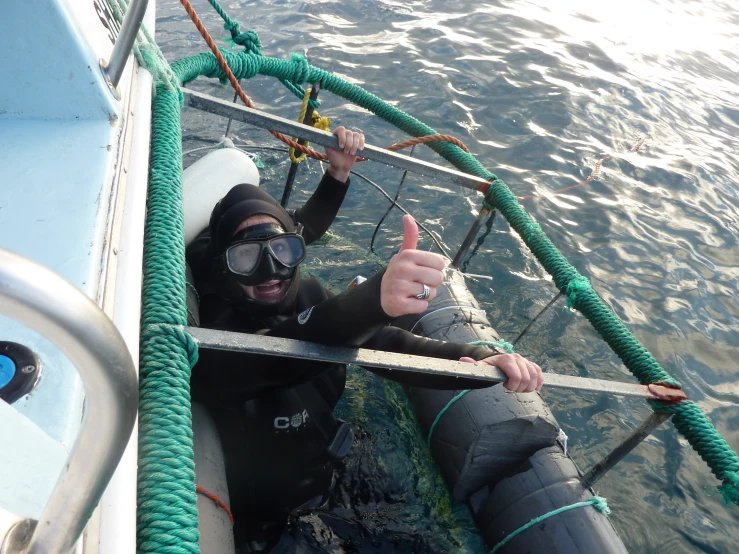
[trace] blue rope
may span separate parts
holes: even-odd
[[[499,348],[510,354],[514,353],[514,346],[510,343],[502,339],[496,341],[474,341],[467,344],[476,345],[492,347]]]
[[[519,534],[533,526],[549,518],[571,510],[592,505],[597,510],[607,516],[610,512],[605,498],[597,496],[593,496],[590,500],[573,504],[559,508],[533,519],[529,522],[508,535],[491,550],[489,554],[494,554],[508,542]]]
[[[437,415],[430,428],[427,439],[427,445],[430,450],[431,447],[431,441],[434,430],[441,418],[449,409],[452,405],[466,395],[471,390],[467,389],[462,391],[452,398]],[[504,350],[508,353],[513,353],[514,349],[513,345],[504,340],[501,339],[497,341],[475,341],[468,343],[471,345],[475,345],[499,348]]]

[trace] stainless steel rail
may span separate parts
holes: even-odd
[[[189,327],[183,329],[191,335],[201,348],[237,351],[337,363],[352,363],[368,367],[384,368],[393,370],[476,379],[497,383],[506,382],[507,376],[495,366],[473,364],[456,361],[358,348],[334,347],[290,339]],[[659,399],[647,386],[579,377],[559,374],[544,373],[544,388],[562,388],[650,399]]]
[[[249,108],[186,88],[182,88],[186,104],[193,108],[236,120],[262,128],[279,132],[300,138],[322,146],[338,148],[338,140],[334,135],[328,132],[258,110]],[[454,184],[473,190],[486,190],[488,183],[485,179],[404,155],[371,145],[366,145],[360,154],[368,159],[410,171],[424,176],[447,179]]]
[[[0,312],[38,332],[60,349],[78,370],[85,388],[85,407],[80,431],[59,479],[29,541],[17,542],[10,552],[28,554],[65,554],[72,550],[105,489],[123,453],[135,422],[138,400],[138,382],[133,361],[121,336],[108,317],[81,291],[52,271],[22,256],[0,249]],[[21,523],[29,527],[28,519]]]
[[[105,75],[114,90],[117,86],[123,73],[134,43],[140,29],[147,8],[148,0],[131,0],[123,20],[120,31],[109,60],[107,64],[102,64],[101,66]]]

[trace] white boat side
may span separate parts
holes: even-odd
[[[151,77],[145,70],[136,70],[131,56],[115,94],[108,85],[100,68],[100,60],[108,60],[118,31],[108,0],[29,0],[25,2],[0,2],[0,18],[6,30],[0,37],[5,54],[0,69],[0,246],[36,261],[70,281],[103,309],[119,330],[134,360],[138,363],[142,258],[150,131]],[[31,349],[41,361],[42,372],[34,391],[9,405],[0,401],[0,476],[0,543],[9,524],[17,517],[39,518],[79,431],[84,405],[84,390],[76,369],[55,346],[35,332],[0,314],[0,340],[20,343]],[[134,553],[136,541],[136,430],[77,552]],[[153,32],[155,2],[149,0],[146,25]]]

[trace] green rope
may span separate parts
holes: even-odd
[[[533,519],[529,522],[508,535],[491,550],[489,554],[494,554],[508,542],[521,533],[539,523],[556,515],[582,507],[592,506],[597,510],[607,516],[610,514],[610,509],[608,508],[606,499],[598,496],[594,496],[590,500],[573,504],[559,508]]]
[[[195,554],[199,552],[191,419],[190,372],[197,359],[197,349],[193,340],[185,333],[171,325],[185,325],[187,321],[182,198],[182,167],[179,95],[161,83],[153,104],[148,198],[144,245],[141,351],[140,358],[139,451],[138,474],[138,515],[137,532],[139,553],[177,554]]]
[[[241,26],[240,22],[229,17],[225,11],[216,0],[207,0],[224,21],[224,29],[230,32],[231,36],[230,42],[235,45],[243,46],[246,52],[252,53],[257,56],[263,56],[261,42],[256,32],[252,30],[241,32]],[[295,84],[287,79],[279,79],[283,85],[302,101],[305,95],[305,89],[301,86]],[[321,104],[317,99],[309,99],[309,104],[315,109],[319,108]]]
[[[441,419],[444,414],[450,409],[452,405],[462,398],[468,393],[472,391],[468,388],[467,390],[463,390],[452,398],[440,411],[437,415],[430,427],[429,432],[427,438],[427,446],[430,450],[432,437],[435,428]]]

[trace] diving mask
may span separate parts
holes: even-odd
[[[255,285],[274,280],[284,280],[292,278],[299,263],[306,257],[305,241],[299,233],[285,233],[281,226],[275,223],[266,223],[249,227],[239,232],[234,236],[230,245],[225,251],[224,256],[226,266],[239,282],[245,285]]]

